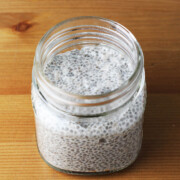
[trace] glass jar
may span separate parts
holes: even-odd
[[[141,147],[142,139],[143,114],[145,109],[146,99],[146,92],[144,66],[144,60],[142,50],[139,44],[131,32],[117,22],[99,17],[77,17],[61,22],[49,30],[40,41],[36,50],[32,74],[32,102],[35,116],[37,144],[41,156],[47,164],[59,171],[74,174],[102,174],[115,172],[125,168],[134,162],[137,157]],[[85,47],[96,46],[100,44],[113,48],[124,53],[128,58],[129,62],[133,68],[133,74],[117,88],[109,92],[96,95],[83,95],[70,93],[63,90],[54,85],[45,75],[43,69],[47,62],[58,54],[61,54],[76,49],[81,49]]]

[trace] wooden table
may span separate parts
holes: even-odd
[[[179,180],[180,178],[180,73],[180,0],[109,0],[93,0],[89,1],[71,0],[49,0],[40,1],[36,0],[32,1],[24,0],[0,0],[0,180],[8,179],[12,180],[17,179],[57,179],[78,180],[95,179],[105,180],[107,179],[116,180],[120,179],[125,180]],[[87,177],[67,175],[57,172],[46,165],[40,157],[37,150],[35,136],[35,128],[30,96],[31,72],[34,54],[37,43],[45,32],[51,27],[60,21],[72,17],[82,15],[91,15],[100,16],[118,21],[132,31],[140,43],[144,52],[145,58],[146,77],[148,88],[148,101],[145,114],[144,133],[144,137],[142,149],[140,156],[134,164],[121,172],[112,175]]]

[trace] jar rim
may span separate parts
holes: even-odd
[[[34,62],[36,65],[36,73],[40,76],[42,81],[52,90],[57,93],[60,93],[65,95],[68,96],[74,97],[78,99],[95,99],[107,97],[117,93],[123,92],[129,85],[130,84],[136,80],[142,73],[144,64],[144,58],[143,53],[141,47],[133,34],[125,27],[119,23],[115,21],[108,19],[96,16],[78,16],[80,17],[75,17],[62,21],[51,28],[46,32],[39,42],[36,49],[35,58]],[[82,95],[64,91],[48,81],[41,70],[38,69],[40,65],[40,62],[38,65],[37,60],[40,59],[39,55],[44,42],[48,37],[51,33],[59,27],[67,23],[72,22],[78,20],[82,20],[84,19],[93,19],[102,21],[107,23],[114,27],[119,29],[123,31],[129,37],[130,37],[134,44],[136,48],[137,53],[137,57],[138,61],[135,69],[131,76],[117,88],[109,92],[101,94],[95,95]]]

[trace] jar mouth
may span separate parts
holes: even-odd
[[[140,46],[133,34],[126,28],[120,24],[116,22],[115,21],[100,17],[92,16],[79,16],[81,17],[76,17],[69,19],[66,20],[59,23],[53,27],[43,36],[38,45],[36,50],[34,63],[36,66],[35,73],[37,73],[41,80],[43,82],[54,92],[60,94],[58,93],[68,96],[74,97],[80,99],[96,99],[110,96],[114,94],[122,92],[123,93],[133,81],[135,81],[142,73],[144,63],[144,59],[141,47]],[[46,41],[52,33],[58,29],[60,27],[69,23],[74,22],[78,20],[97,20],[104,23],[107,23],[111,29],[113,31],[117,33],[122,33],[129,38],[130,38],[132,45],[135,47],[136,55],[135,57],[137,62],[135,69],[131,76],[117,88],[109,92],[101,94],[95,95],[84,95],[76,94],[69,92],[67,92],[59,88],[48,80],[44,75],[41,60],[42,56],[41,58],[42,53],[41,51]]]

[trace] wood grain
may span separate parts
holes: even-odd
[[[59,22],[68,18],[76,16],[87,15],[101,16],[107,18],[112,19],[122,24],[132,31],[137,38],[143,49],[145,57],[145,63],[147,82],[149,92],[167,93],[180,92],[180,85],[179,81],[180,77],[180,63],[179,59],[180,55],[180,0],[128,0],[124,1],[116,0],[93,0],[89,1],[71,0],[50,0],[39,1],[19,0],[0,0],[0,76],[0,94],[30,94],[31,69],[36,46],[43,34],[50,28]]]
[[[144,136],[142,150],[139,157],[135,163],[124,171],[112,175],[104,176],[100,176],[86,177],[68,175],[57,172],[44,163],[39,154],[36,145],[34,120],[31,106],[30,95],[1,95],[0,98],[0,130],[1,134],[0,139],[0,179],[9,179],[7,180],[16,179],[51,179],[84,180],[89,179],[98,180],[105,180],[107,179],[116,180],[120,179],[125,180],[140,180],[138,179],[149,180],[180,180],[180,138],[179,134],[180,126],[180,115],[179,111],[180,107],[180,95],[176,94],[152,94],[148,96],[148,102],[145,114],[144,131]]]
[[[179,59],[180,55],[180,0],[174,0],[89,0],[91,1],[83,0],[31,0],[0,0],[0,179],[4,180],[25,179],[49,180],[53,179],[70,180],[85,180],[89,179],[98,180],[105,180],[107,179],[116,180],[120,179],[125,180],[180,180],[180,174],[180,87],[180,63]],[[47,166],[40,157],[36,145],[34,120],[30,97],[31,73],[35,49],[39,40],[47,30],[59,22],[68,18],[83,15],[89,15],[105,17],[116,21],[127,27],[137,38],[142,47],[145,58],[146,77],[148,90],[148,102],[145,115],[144,132],[144,137],[142,149],[140,156],[134,164],[122,172],[106,176],[98,176],[89,177],[73,176],[60,173]]]

